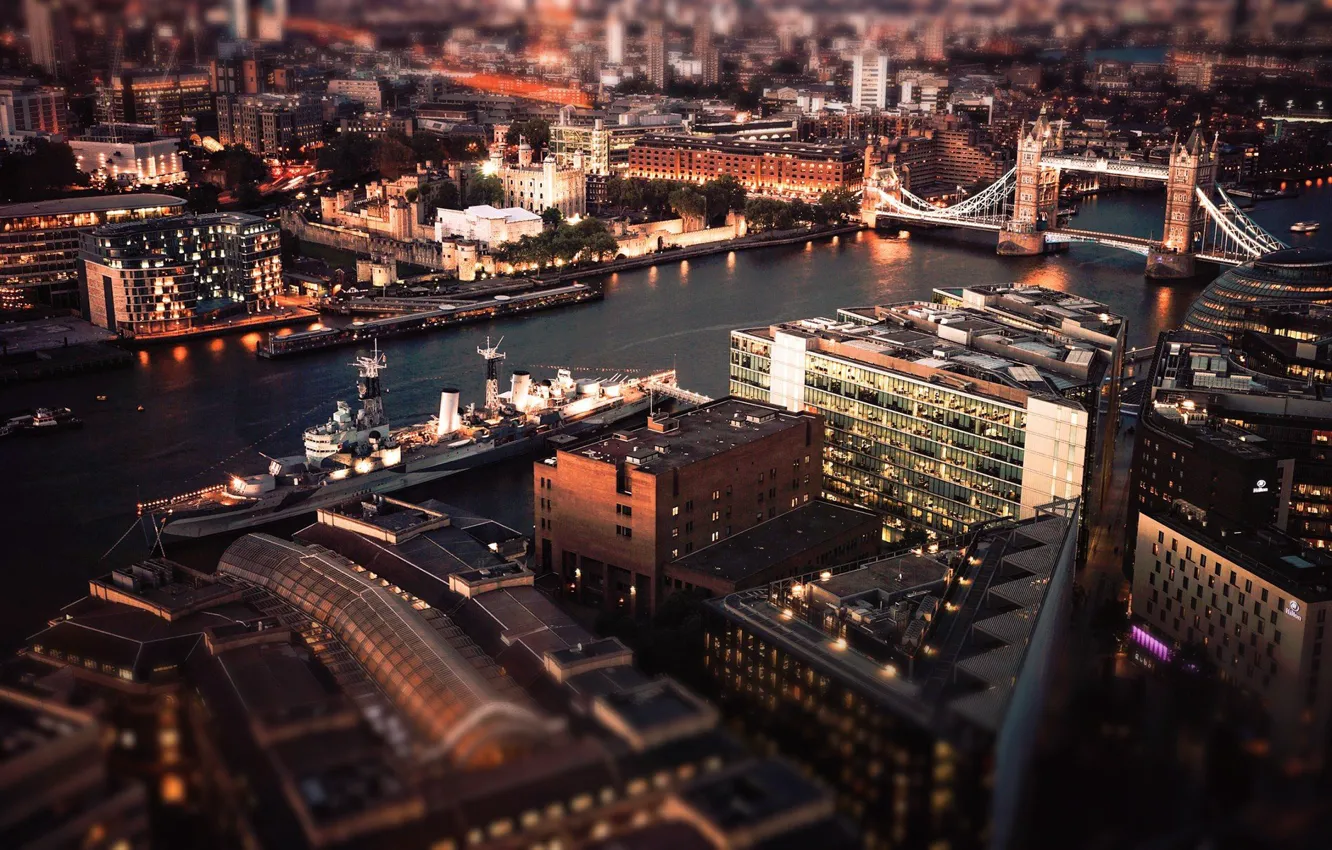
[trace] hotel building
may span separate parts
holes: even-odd
[[[904,304],[840,310],[836,319],[817,318],[731,332],[730,393],[793,410],[813,410],[824,418],[824,498],[877,511],[884,517],[885,539],[897,540],[910,528],[935,536],[952,539],[996,518],[1028,518],[1053,499],[1080,499],[1090,483],[1102,383],[1113,372],[1115,360],[1098,346],[1034,321],[1026,328],[1004,321],[999,311],[913,302]]]
[[[272,307],[281,286],[280,232],[278,226],[262,218],[239,213],[217,213],[103,227],[82,235],[83,276],[87,294],[88,317],[93,323],[131,338],[190,330],[199,323],[225,314],[254,312]]]
[[[1170,661],[1182,645],[1201,646],[1211,666],[1226,681],[1257,696],[1268,715],[1270,754],[1291,771],[1318,770],[1325,764],[1332,711],[1332,676],[1320,676],[1328,613],[1332,606],[1332,557],[1274,529],[1241,525],[1179,500],[1169,510],[1143,512],[1138,519],[1134,550],[1131,635],[1137,659],[1150,665]]]
[[[1280,357],[1282,337],[1249,330],[1235,344],[1216,334],[1179,330],[1161,335],[1147,382],[1130,477],[1129,534],[1134,537],[1139,513],[1163,513],[1180,500],[1212,515],[1262,526],[1271,525],[1317,549],[1332,546],[1332,404],[1321,385],[1298,373],[1287,377]],[[1285,338],[1289,355],[1299,353],[1295,340]],[[1277,373],[1255,371],[1257,366]]]
[[[545,571],[554,571],[582,603],[648,615],[667,594],[664,565],[817,499],[823,429],[816,415],[728,397],[675,416],[652,418],[646,428],[623,432],[535,463],[533,475],[537,562]]]
[[[796,761],[835,790],[841,810],[858,822],[868,848],[1009,848],[1025,846],[1015,832],[1023,807],[1028,768],[1044,716],[1052,674],[1071,610],[1080,508],[1075,500],[1041,507],[1027,521],[999,523],[975,534],[957,549],[928,556],[906,553],[857,567],[831,568],[709,601],[705,606],[705,664],[722,711],[770,749]]]
[[[72,308],[79,306],[79,232],[108,224],[148,220],[183,213],[185,205],[184,199],[162,194],[135,194],[83,197],[0,206],[0,297],[7,302],[14,300],[34,301]]]
[[[628,177],[703,183],[726,174],[734,176],[751,194],[816,198],[824,192],[857,186],[864,177],[864,152],[862,148],[850,145],[692,137],[674,136],[645,136],[629,150]]]

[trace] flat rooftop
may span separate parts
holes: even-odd
[[[122,210],[132,210],[159,207],[185,207],[185,200],[175,196],[162,194],[144,193],[78,197],[34,202],[0,205],[0,219]]]
[[[670,430],[654,431],[648,427],[618,432],[609,437],[575,449],[570,452],[592,460],[614,465],[626,462],[644,472],[653,473],[684,467],[793,428],[807,427],[811,420],[810,415],[793,413],[769,404],[727,397],[669,418]]]
[[[1332,600],[1332,553],[1309,546],[1275,528],[1254,528],[1218,515],[1196,509],[1186,503],[1178,502],[1167,512],[1147,512],[1153,519],[1217,551],[1223,552],[1237,564],[1310,603]]]
[[[720,615],[923,727],[944,731],[958,724],[996,732],[1002,724],[1052,585],[1066,592],[1071,581],[1077,528],[1077,502],[1058,502],[1029,520],[998,522],[976,532],[964,549],[929,555],[902,553],[860,568],[800,579],[786,579],[708,602]],[[829,614],[846,629],[841,640],[826,628]]]
[[[1054,330],[1067,327],[1071,324],[1090,334],[1096,334],[1115,339],[1125,324],[1125,318],[1117,314],[1106,304],[1075,294],[1045,287],[1019,283],[1008,283],[949,288],[935,288],[935,296],[949,302],[956,301],[968,306],[981,305],[998,313],[1037,322]]]
[[[679,569],[737,582],[868,524],[876,528],[881,526],[882,518],[872,512],[815,500],[675,560],[666,568],[668,572]]]

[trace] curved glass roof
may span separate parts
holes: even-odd
[[[549,737],[552,725],[523,703],[521,693],[479,649],[462,639],[452,642],[442,629],[456,629],[435,609],[420,611],[351,561],[322,547],[300,545],[259,533],[237,539],[220,557],[219,572],[261,587],[326,627],[336,635],[422,735],[460,766],[491,766],[533,748]]]
[[[1278,251],[1226,271],[1208,286],[1189,309],[1183,329],[1232,335],[1250,328],[1259,329],[1263,325],[1246,316],[1247,311],[1259,305],[1295,302],[1322,305],[1332,305],[1332,252],[1316,247],[1301,247]]]

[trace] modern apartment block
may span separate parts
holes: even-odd
[[[1141,512],[1133,542],[1134,561],[1132,603],[1135,622],[1130,631],[1137,659],[1149,665],[1169,661],[1185,645],[1201,647],[1209,664],[1223,679],[1257,696],[1268,714],[1270,753],[1289,771],[1320,770],[1326,760],[1329,728],[1332,717],[1332,676],[1321,675],[1329,610],[1332,606],[1332,556],[1273,529],[1235,522],[1178,499],[1168,510]]]
[[[1053,669],[1071,610],[1080,508],[1075,500],[1040,507],[1029,519],[996,524],[971,536],[960,548],[928,556],[906,553],[852,569],[825,569],[705,603],[705,663],[723,714],[742,724],[748,734],[797,762],[835,789],[841,810],[858,822],[868,848],[1011,848],[1027,846],[1016,830],[1029,764],[1043,720]]]
[[[949,539],[997,518],[1028,518],[1053,499],[1079,499],[1090,484],[1103,382],[1116,372],[1117,354],[1107,352],[1105,342],[1084,340],[1060,328],[1085,324],[1104,340],[1123,338],[1119,318],[1084,310],[1062,315],[1057,304],[1023,304],[1030,314],[1023,323],[997,307],[1003,296],[978,290],[962,296],[970,306],[961,307],[919,302],[840,310],[836,319],[817,318],[731,332],[730,393],[788,409],[817,411],[824,419],[824,498],[877,511],[884,517],[885,538],[896,541],[910,528]]]
[[[80,232],[108,224],[140,221],[181,214],[186,202],[179,197],[157,194],[133,194],[129,195],[89,196],[0,206],[0,299],[47,303],[61,307],[79,307]]]
[[[297,153],[302,147],[319,139],[322,128],[322,113],[320,105],[297,95],[267,94],[254,94],[235,97],[218,95],[217,110],[220,142],[225,145],[242,145],[254,153],[264,157],[284,158]]]
[[[647,427],[617,434],[584,446],[558,451],[555,457],[534,464],[537,562],[545,570],[555,572],[581,602],[641,614],[652,612],[667,592],[664,565],[817,499],[823,428],[817,416],[744,399],[724,398],[675,416],[651,418]]]
[[[188,330],[219,315],[252,312],[272,307],[281,285],[280,230],[275,224],[259,217],[238,213],[216,213],[207,215],[174,217],[150,222],[108,226],[83,234],[81,251],[88,317],[93,323],[129,337],[142,337]]]

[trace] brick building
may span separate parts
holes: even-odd
[[[862,182],[864,173],[864,153],[862,147],[846,144],[819,144],[784,141],[754,141],[729,138],[704,138],[681,136],[649,136],[639,140],[629,152],[629,177],[703,183],[729,173],[741,182],[748,192],[766,195],[816,197],[825,192],[843,188],[853,188]]]
[[[824,434],[820,417],[809,413],[792,413],[769,404],[726,397],[675,417],[658,417],[641,429],[617,434],[534,464],[537,559],[542,569],[559,573],[565,587],[584,603],[645,614],[652,611],[667,592],[663,569],[668,562],[743,531],[816,499],[821,485],[820,462]]]

